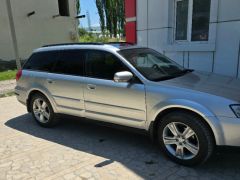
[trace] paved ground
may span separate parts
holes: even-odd
[[[7,80],[5,81],[0,81],[0,95],[8,92],[13,91],[14,87],[15,89],[16,84],[16,80]]]
[[[121,130],[99,126],[94,123],[87,123],[79,119],[71,118],[63,118],[61,123],[58,127],[51,129],[45,129],[38,126],[26,111],[25,107],[19,104],[14,96],[0,99],[0,180],[11,179],[102,179],[188,179],[240,179],[240,153],[239,149],[227,149],[219,151],[203,166],[195,168],[188,168],[177,165],[165,158],[155,145],[152,145],[148,138],[142,135]]]

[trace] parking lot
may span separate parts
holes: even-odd
[[[188,168],[177,165],[166,159],[156,145],[152,144],[148,137],[138,133],[102,126],[76,118],[64,117],[60,125],[52,129],[46,129],[38,126],[27,112],[25,107],[16,101],[16,97],[0,98],[0,180],[11,179],[111,179],[225,179],[240,179],[240,152],[239,148],[226,148],[218,150],[208,162],[200,167]]]

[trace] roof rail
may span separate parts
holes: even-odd
[[[136,45],[134,43],[124,42],[107,42],[109,43],[105,43],[105,44],[111,45],[118,48],[129,46],[131,46]]]
[[[126,45],[134,45],[134,43],[126,42],[108,42],[103,44],[111,44],[109,45],[113,44]]]
[[[60,44],[53,44],[41,46],[44,47],[48,47],[61,46],[76,45],[105,45],[102,43],[64,43]]]

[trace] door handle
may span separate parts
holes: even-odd
[[[54,83],[53,82],[53,80],[51,79],[47,79],[47,82],[50,84]]]
[[[96,89],[96,85],[90,84],[88,84],[87,87],[89,90],[95,90]]]

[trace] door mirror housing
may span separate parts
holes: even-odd
[[[114,77],[114,81],[119,83],[120,82],[128,82],[133,78],[133,74],[132,73],[127,71],[122,71],[124,72],[119,72],[115,73]]]

